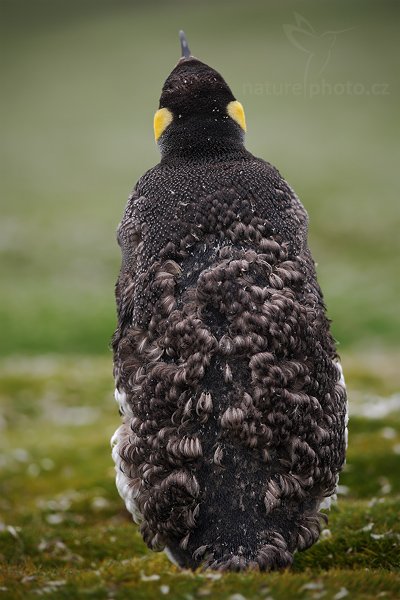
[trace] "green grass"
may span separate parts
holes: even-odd
[[[207,2],[134,3],[121,1],[4,0],[0,4],[2,91],[1,97],[2,129],[0,144],[1,185],[0,266],[2,280],[0,353],[104,353],[115,324],[113,289],[119,266],[119,253],[114,234],[130,190],[139,177],[160,159],[152,135],[152,118],[163,82],[179,56],[177,29],[185,28],[194,53],[221,71],[245,106],[248,125],[247,148],[277,165],[302,198],[311,218],[310,239],[336,335],[345,349],[396,345],[400,330],[398,259],[399,249],[399,146],[396,128],[399,99],[397,48],[399,6],[389,0],[319,3],[314,0]],[[310,73],[309,84],[361,84],[366,93],[320,93],[312,97],[291,91],[294,84],[303,82],[307,55],[289,41],[282,26],[295,23],[295,12],[308,20],[317,33],[350,29],[339,34],[323,74]],[[327,50],[316,47],[317,60],[323,59]],[[370,93],[374,84],[385,85],[378,93]],[[289,86],[287,93],[279,93],[280,85]]]
[[[205,597],[238,600],[242,598],[266,600],[336,598],[347,591],[347,597],[363,599],[382,598],[397,599],[400,582],[400,475],[400,416],[392,412],[379,420],[358,416],[366,401],[366,394],[373,395],[382,403],[399,389],[398,357],[388,354],[379,356],[386,369],[381,369],[380,361],[370,356],[344,356],[353,415],[350,421],[348,461],[340,481],[341,486],[338,504],[332,508],[322,539],[308,551],[297,554],[292,571],[269,574],[237,574],[193,573],[176,569],[164,555],[148,552],[116,491],[108,440],[120,422],[112,395],[111,358],[45,356],[33,358],[10,357],[1,361],[0,397],[2,409],[2,432],[0,453],[0,595],[10,600],[43,596],[54,598],[168,598],[187,600]]]

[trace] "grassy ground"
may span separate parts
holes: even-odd
[[[1,396],[3,411],[0,481],[0,596],[11,599],[33,598],[43,595],[53,598],[169,598],[186,600],[205,597],[238,600],[245,598],[284,600],[288,598],[317,599],[361,598],[399,598],[400,580],[400,480],[399,377],[393,357],[345,357],[344,361],[353,399],[348,462],[340,482],[339,502],[332,510],[320,542],[308,551],[296,555],[292,572],[269,574],[225,575],[179,571],[164,556],[147,550],[124,508],[115,488],[108,440],[119,422],[110,382],[110,358],[66,358],[6,359],[2,361]],[[374,413],[373,408],[379,405],[380,413]]]

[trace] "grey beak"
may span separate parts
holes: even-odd
[[[186,36],[183,30],[179,30],[179,35],[181,46],[181,57],[185,59],[187,59],[191,57],[191,53],[188,44]]]

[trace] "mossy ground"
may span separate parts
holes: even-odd
[[[393,357],[382,357],[383,369],[376,357],[344,358],[351,399],[354,395],[353,414],[350,423],[348,462],[341,477],[339,501],[330,511],[328,523],[320,541],[306,552],[297,554],[292,571],[267,574],[242,574],[193,573],[176,569],[164,555],[148,552],[115,489],[113,468],[108,440],[120,422],[112,395],[111,358],[64,358],[59,356],[30,359],[12,358],[2,360],[1,395],[2,410],[0,522],[0,597],[14,599],[44,596],[51,598],[168,598],[187,600],[206,597],[237,600],[248,599],[282,599],[399,598],[400,580],[400,415],[389,412],[380,418],[360,417],[368,403],[367,393],[384,409],[388,398],[394,398],[400,384]]]

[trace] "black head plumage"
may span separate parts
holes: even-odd
[[[220,151],[222,143],[226,147],[234,147],[242,144],[245,127],[244,113],[241,105],[236,99],[229,86],[218,71],[192,56],[184,33],[180,32],[182,56],[164,83],[157,112],[155,116],[155,138],[159,142],[163,155],[189,153],[194,152],[203,156]]]
[[[204,112],[217,105],[224,107],[235,98],[230,88],[221,75],[214,69],[196,58],[191,57],[181,59],[167,78],[163,86],[159,106],[161,108],[165,107],[186,114],[194,110],[197,112]]]

